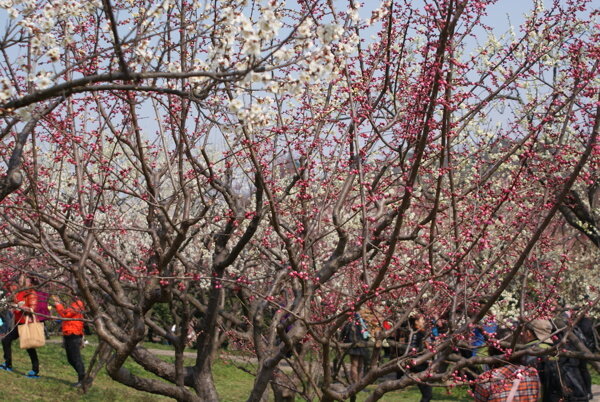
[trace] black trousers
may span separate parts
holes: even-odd
[[[589,373],[588,362],[585,360],[580,360],[580,369],[583,381],[584,381],[587,393],[592,395],[592,380],[590,372]]]
[[[4,355],[5,365],[8,367],[12,367],[12,342],[19,338],[18,328],[19,327],[15,326],[12,331],[7,334],[2,340],[2,344]],[[26,349],[29,356],[31,360],[32,365],[32,369],[36,374],[39,373],[39,361],[35,347],[31,349]]]
[[[78,381],[83,381],[85,374],[85,370],[83,362],[80,351],[82,343],[82,335],[64,335],[63,339],[68,361],[70,365],[74,368],[77,373],[78,377]]]
[[[431,401],[433,395],[432,388],[430,385],[421,384],[417,384],[418,388],[420,391],[422,396],[420,400],[420,402],[427,402]]]

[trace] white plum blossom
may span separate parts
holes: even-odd
[[[168,71],[171,73],[176,73],[181,72],[181,66],[179,62],[170,62],[167,67]]]
[[[193,60],[194,70],[199,71],[206,71],[208,70],[208,66],[206,62],[206,61],[203,60],[198,58],[196,58]]]
[[[323,60],[324,62],[321,68],[321,71],[322,75],[326,77],[332,75],[330,74],[337,70],[337,64],[333,53],[328,49],[324,49],[324,53]]]
[[[229,105],[228,106],[230,111],[235,114],[239,114],[242,109],[243,109],[244,105],[243,101],[238,98],[236,98],[229,101]]]
[[[193,71],[196,71],[203,72],[208,70],[208,66],[205,61],[196,58],[193,62]],[[193,77],[189,77],[189,80],[190,84],[195,85],[199,84],[207,80],[207,76],[191,76]]]
[[[143,39],[145,40],[140,41],[137,46],[135,50],[136,55],[142,60],[146,62],[147,62],[151,61],[154,57],[154,55],[152,51],[148,49],[149,41],[148,39]]]
[[[13,87],[11,82],[6,78],[0,78],[0,102],[4,102],[6,101],[12,96],[16,93],[15,88]]]
[[[297,31],[300,36],[307,37],[311,35],[311,29],[313,25],[313,22],[309,19],[305,19],[307,20],[304,20],[300,26],[299,26]]]
[[[241,29],[240,30],[242,37],[246,39],[252,36],[255,36],[256,34],[254,27],[252,23],[245,15],[241,14],[234,19],[234,23],[235,25],[240,27]]]
[[[60,57],[60,50],[58,47],[55,47],[48,50],[49,51],[45,54],[53,61],[58,61]]]
[[[273,79],[266,84],[265,89],[275,94],[280,94],[281,87],[279,83]]]
[[[45,18],[49,19],[53,19],[56,17],[57,13],[55,8],[50,4],[46,4],[44,7],[43,14]]]
[[[75,28],[74,24],[70,21],[67,21],[64,25],[64,32],[62,40],[63,47],[67,47],[72,45],[74,44],[73,33],[75,32]]]
[[[339,39],[342,35],[344,31],[343,27],[338,24],[326,24],[318,27],[317,32],[318,37],[319,37],[323,44],[329,44],[334,41]]]
[[[191,76],[193,77],[189,77],[189,80],[190,84],[195,85],[201,84],[201,83],[206,81],[207,79],[207,77],[203,76]]]
[[[17,109],[15,112],[15,114],[20,121],[26,122],[30,121],[32,118],[32,107],[24,107]]]
[[[223,20],[227,21],[229,20],[233,20],[235,17],[235,13],[233,9],[230,7],[228,6],[221,9],[220,12],[221,15]]]
[[[338,47],[338,51],[343,55],[349,55],[353,53],[355,51],[356,47],[348,43],[340,43]]]
[[[34,54],[38,54],[40,53],[40,49],[42,45],[41,41],[40,40],[37,36],[35,36],[31,38],[30,43],[31,49]]]
[[[283,46],[274,53],[274,56],[277,60],[282,61],[286,61],[292,58],[294,54],[294,50],[286,46]]]
[[[162,16],[165,12],[167,12],[170,7],[170,0],[165,0],[160,4],[156,7],[156,9],[150,15],[158,17]]]
[[[7,11],[8,14],[11,19],[17,19],[19,15],[19,12],[14,8],[8,8]]]
[[[248,118],[253,121],[257,122],[261,120],[261,116],[265,113],[263,113],[263,109],[257,102],[252,104],[249,110]]]
[[[221,48],[226,49],[231,49],[235,41],[236,33],[232,30],[226,30],[221,36],[221,42],[220,44]]]
[[[264,84],[268,81],[270,77],[270,73],[263,73],[251,72],[247,77],[249,78],[250,82],[255,83],[260,83]]]
[[[245,54],[256,57],[260,55],[261,49],[260,36],[259,38],[256,34],[252,34],[254,35],[251,35],[247,38],[243,48]]]
[[[348,11],[348,15],[351,21],[354,22],[358,22],[359,20],[359,16],[358,9],[356,8],[352,8]]]
[[[351,34],[342,42],[338,43],[337,50],[337,54],[343,57],[348,56],[352,54],[357,51],[359,42],[358,38],[355,34]]]
[[[20,21],[16,24],[24,28],[29,34],[33,34],[37,29],[37,25],[33,20],[29,19],[24,19]]]
[[[386,1],[381,3],[380,7],[372,11],[372,13],[371,17],[369,21],[369,25],[371,25],[375,22],[386,16],[389,9],[389,2]]]
[[[38,9],[38,5],[36,0],[21,0],[20,3],[23,7],[25,12],[30,12]]]
[[[292,81],[288,83],[287,88],[288,92],[292,94],[294,96],[300,96],[304,91],[304,84],[299,81]]]
[[[310,73],[317,73],[320,71],[321,67],[320,63],[315,59],[311,60],[308,66],[308,69]]]
[[[41,90],[45,89],[51,86],[52,86],[53,82],[50,77],[52,73],[46,72],[39,72],[34,79],[33,82],[36,88],[36,89]]]
[[[261,35],[265,40],[269,40],[275,36],[279,31],[283,24],[277,18],[275,14],[272,10],[264,10],[258,25]]]
[[[311,82],[311,74],[307,71],[302,71],[299,76],[299,81],[304,84],[307,84]]]

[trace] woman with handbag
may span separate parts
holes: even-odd
[[[35,290],[31,288],[31,282],[28,277],[22,276],[19,281],[19,286],[25,290],[17,292],[15,296],[15,302],[18,308],[14,310],[14,326],[10,332],[2,339],[2,344],[5,362],[0,365],[0,370],[13,371],[12,366],[12,342],[19,338],[19,327],[34,319],[34,314],[37,304],[37,294]],[[25,376],[31,378],[39,378],[39,362],[36,350],[35,348],[28,348],[27,351],[31,360],[32,366],[32,370],[28,372]]]

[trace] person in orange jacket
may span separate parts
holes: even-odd
[[[13,371],[12,366],[12,342],[19,338],[18,326],[24,324],[27,317],[33,320],[33,313],[35,312],[37,304],[37,294],[35,290],[31,288],[32,284],[30,278],[24,275],[19,278],[20,288],[25,289],[15,293],[15,303],[18,308],[13,311],[14,317],[14,326],[10,332],[2,339],[2,344],[5,362],[0,365],[0,370]],[[36,350],[35,348],[27,349],[32,365],[32,370],[25,375],[30,378],[39,378],[39,362]]]
[[[67,307],[62,304],[57,296],[52,296],[52,300],[57,313],[67,320],[62,320],[63,341],[67,356],[68,361],[76,371],[78,376],[78,382],[73,385],[77,387],[81,386],[85,376],[85,369],[80,350],[81,349],[84,332],[84,322],[82,321],[84,317],[84,305],[82,301],[77,298]]]

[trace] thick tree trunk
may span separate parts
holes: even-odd
[[[262,363],[256,378],[253,389],[247,401],[248,402],[257,402],[261,401],[269,384],[274,377],[274,372],[276,369],[278,364],[285,355],[280,351],[276,356],[269,358],[265,359]]]
[[[207,402],[218,402],[219,398],[215,387],[211,369],[209,365],[208,370],[202,370],[196,377],[196,388],[201,400]]]
[[[275,402],[295,402],[295,393],[292,387],[295,384],[286,384],[289,380],[284,374],[281,370],[277,369],[274,372],[274,378],[271,382],[271,387],[273,391]]]
[[[196,360],[195,371],[195,382],[194,387],[202,400],[211,402],[219,400],[212,374],[212,359],[215,346],[216,333],[217,329],[217,321],[222,290],[220,282],[224,271],[220,271],[212,281],[212,287],[206,312],[203,323],[201,332],[197,340],[197,347],[198,351]]]
[[[4,177],[0,178],[0,202],[10,194],[15,191],[21,186],[22,182],[22,175],[20,171],[10,171],[8,175]]]
[[[85,393],[90,389],[96,376],[105,365],[112,355],[113,350],[108,343],[104,342],[101,339],[88,366],[88,368],[82,387],[82,391]]]
[[[148,371],[175,384],[176,382],[176,371],[173,364],[165,361],[156,356],[148,350],[140,347],[136,347],[131,356],[135,361]],[[194,383],[194,372],[193,367],[184,367],[184,385],[193,387]]]

